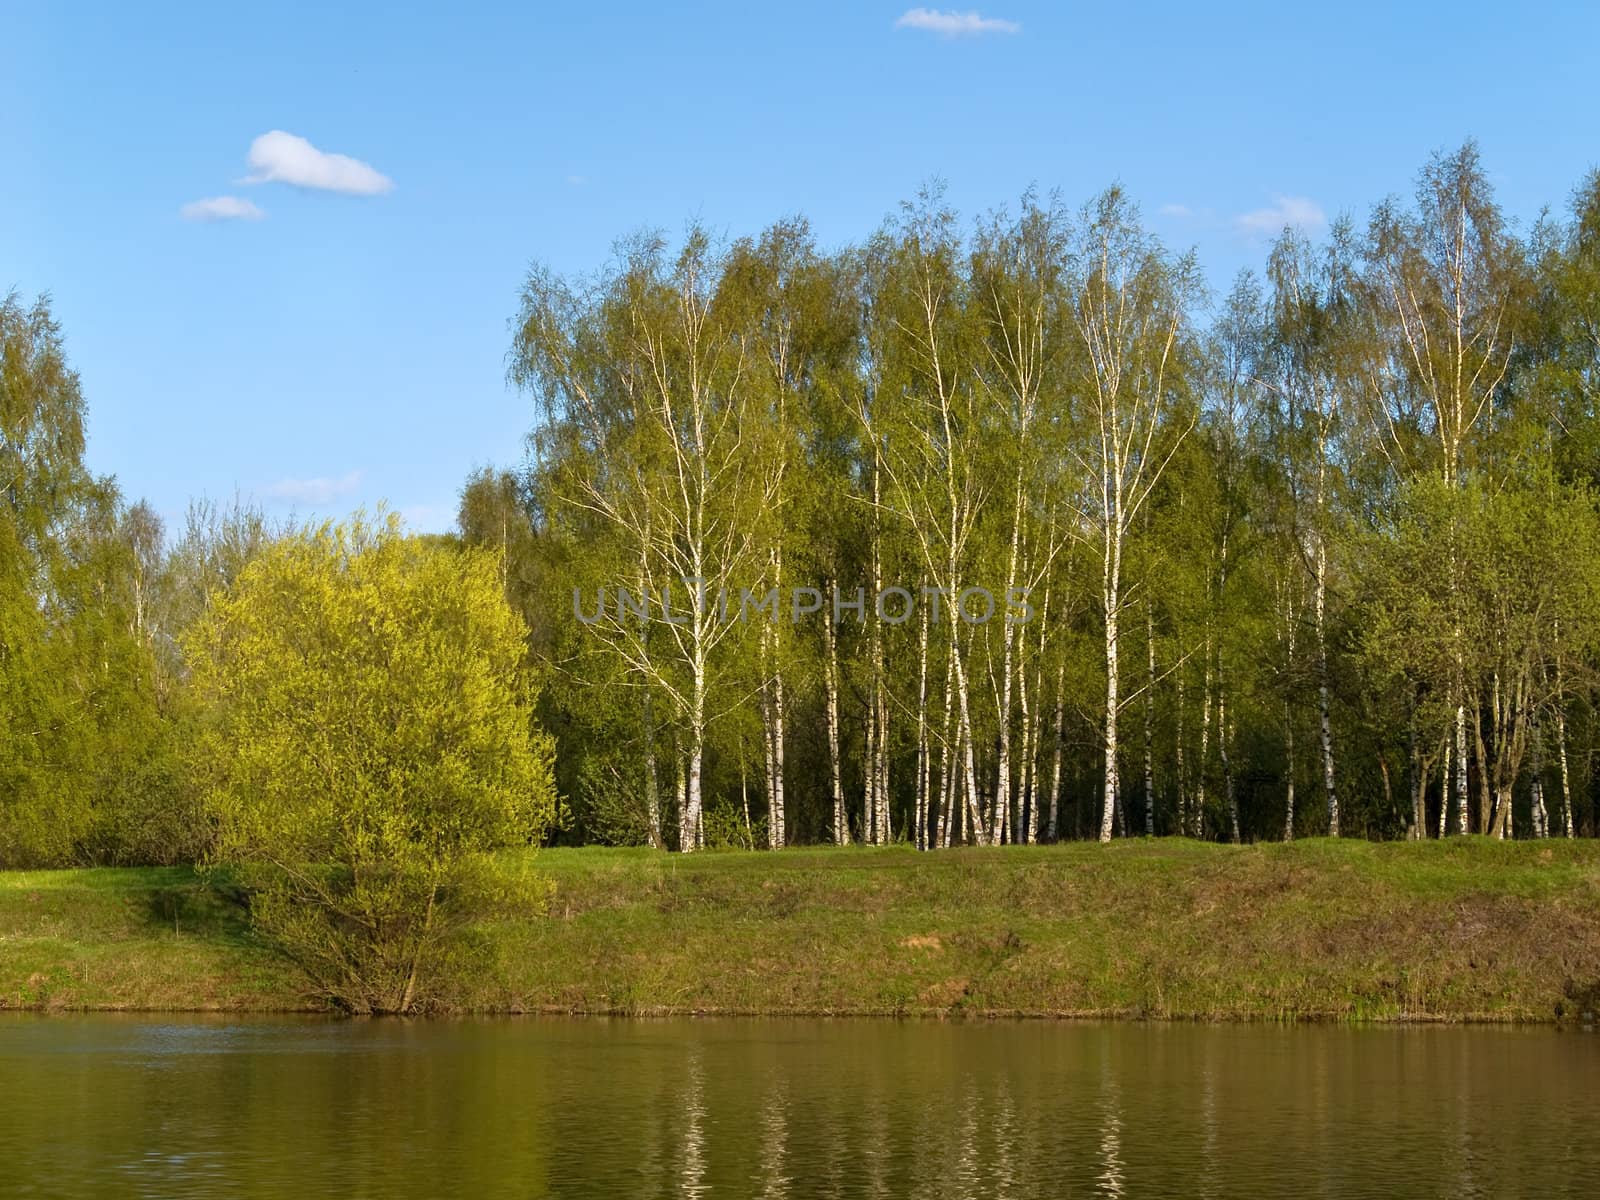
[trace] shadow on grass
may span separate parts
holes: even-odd
[[[187,878],[144,890],[142,900],[145,916],[150,925],[179,934],[226,941],[244,941],[252,932],[248,892],[226,877],[192,874]]]

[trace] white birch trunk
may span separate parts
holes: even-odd
[[[916,746],[915,813],[914,844],[918,850],[929,850],[928,825],[929,799],[929,758],[927,712],[928,688],[928,618],[927,605],[922,605],[920,614],[918,652],[918,700]]]
[[[881,625],[874,610],[870,617],[869,648],[870,680],[868,737],[864,765],[866,784],[864,790],[863,841],[876,845],[884,843],[880,822],[882,798],[879,793],[882,783],[881,756],[886,734],[882,721],[883,711],[880,702],[880,690],[882,686]],[[874,459],[872,477],[872,516],[870,553],[873,598],[881,593],[881,473],[880,448],[874,438]]]
[[[1155,803],[1153,747],[1154,701],[1156,685],[1156,666],[1153,601],[1147,598],[1146,605],[1147,663],[1147,678],[1144,711],[1144,780],[1145,802],[1145,835],[1152,838],[1155,833]]]
[[[1531,735],[1533,746],[1532,776],[1530,794],[1533,830],[1536,840],[1550,837],[1549,819],[1544,799],[1543,777],[1544,769],[1542,727],[1536,712],[1531,719]]]
[[[1177,831],[1180,836],[1188,836],[1190,832],[1188,808],[1188,789],[1184,747],[1186,698],[1185,674],[1180,664],[1177,674],[1175,729],[1175,766],[1177,797]]]
[[[941,752],[941,768],[940,843],[942,848],[948,849],[959,836],[960,822],[960,809],[958,805],[957,762],[960,750],[959,727],[953,716],[954,708],[952,703],[951,708],[952,717],[948,723],[949,738]]]
[[[1099,837],[1100,843],[1107,843],[1111,840],[1118,797],[1118,770],[1117,766],[1119,686],[1118,665],[1118,599],[1114,585],[1106,592],[1105,649],[1107,676],[1106,705],[1104,735],[1105,776]]]
[[[643,691],[643,703],[644,787],[646,802],[647,836],[651,847],[657,849],[664,847],[662,831],[655,745],[655,728],[651,690],[647,681]]]
[[[952,628],[953,659],[960,723],[960,737],[963,748],[963,769],[969,830],[979,844],[989,844],[988,833],[980,812],[967,679],[965,668],[960,651],[958,631]]]
[[[748,770],[744,740],[741,735],[739,760],[740,760],[741,803],[744,831],[745,848],[754,849],[753,830],[749,805]]]
[[[1557,731],[1559,766],[1566,839],[1572,839],[1575,835],[1567,749],[1566,726],[1564,710],[1557,708]]]
[[[840,738],[839,705],[839,669],[837,655],[837,638],[831,611],[825,614],[824,626],[826,646],[825,675],[825,700],[830,770],[831,793],[833,812],[833,832],[835,844],[848,846],[850,839],[843,789]]]
[[[1285,713],[1286,768],[1287,776],[1285,806],[1284,842],[1294,841],[1295,799],[1295,778],[1297,769],[1292,706],[1286,697],[1284,706]]]
[[[1449,827],[1448,817],[1451,805],[1451,780],[1452,744],[1448,734],[1444,737],[1441,759],[1441,788],[1439,822],[1439,839],[1443,839],[1448,835]]]
[[[952,819],[954,815],[952,804],[953,744],[956,732],[953,698],[953,645],[951,657],[947,657],[946,670],[943,692],[943,712],[939,775],[939,799],[936,816],[935,845],[946,849],[950,844]]]
[[[860,828],[860,839],[865,844],[875,844],[876,787],[876,774],[874,767],[876,760],[875,738],[877,710],[873,699],[870,695],[867,701],[863,756],[863,793],[862,824]]]
[[[1238,844],[1242,841],[1237,798],[1231,766],[1230,746],[1232,729],[1227,713],[1227,692],[1220,680],[1220,670],[1219,666],[1218,704],[1218,745],[1223,774],[1225,796],[1230,824],[1230,839],[1233,844]]]
[[[705,709],[707,682],[707,666],[703,649],[698,649],[693,662],[694,677],[691,714],[691,740],[686,802],[687,825],[690,835],[689,850],[697,850],[703,847],[702,794],[702,772],[706,718]]]
[[[785,701],[783,677],[780,667],[774,673],[773,745],[774,771],[772,785],[772,817],[770,823],[769,839],[773,849],[782,849],[786,844],[785,744]]]
[[[1019,776],[1013,841],[1022,844],[1028,844],[1034,840],[1030,830],[1030,804],[1032,784],[1030,765],[1034,751],[1032,718],[1026,664],[1018,670],[1018,694],[1022,728],[1022,741],[1018,770]],[[1036,819],[1031,822],[1036,828]]]
[[[1025,789],[1028,806],[1026,837],[1029,844],[1038,843],[1042,826],[1040,814],[1042,791],[1040,784],[1040,756],[1042,752],[1045,693],[1045,654],[1051,596],[1051,589],[1047,586],[1043,605],[1039,617],[1039,632],[1035,662],[1034,712],[1029,726],[1029,750],[1025,757],[1026,782]]]
[[[880,845],[889,845],[893,839],[890,805],[890,763],[888,749],[888,732],[889,726],[886,688],[880,671],[880,680],[878,692],[878,781],[876,789],[879,808],[876,831]]]
[[[1053,761],[1048,801],[1047,839],[1053,843],[1058,839],[1058,818],[1064,747],[1064,693],[1065,655],[1063,652],[1056,679],[1054,710],[1054,732]]]
[[[1326,548],[1324,540],[1318,537],[1315,594],[1315,613],[1318,660],[1320,734],[1324,785],[1330,836],[1340,837],[1340,811],[1335,782],[1335,767],[1331,733],[1329,674],[1328,670],[1325,621],[1326,593]]]
[[[1000,702],[994,809],[990,840],[997,842],[1001,839],[1002,822],[1009,817],[1011,804],[1010,720],[1013,682],[1013,659],[1014,627],[1009,620],[1002,620],[1002,682]],[[1023,508],[1023,478],[1019,467],[1016,483],[1006,581],[1006,595],[1008,600],[1016,584]]]
[[[1017,777],[1012,806],[1011,829],[1011,839],[1014,844],[1026,844],[1026,832],[1028,793],[1028,757],[1031,747],[1029,721],[1031,717],[1025,665],[1018,668],[1017,681],[1021,736],[1016,768]]]
[[[1193,835],[1203,838],[1206,807],[1206,772],[1209,760],[1209,748],[1212,702],[1211,641],[1208,627],[1204,645],[1205,658],[1201,722],[1201,732],[1193,817],[1194,824]]]
[[[675,775],[674,788],[676,795],[678,814],[678,845],[680,852],[693,851],[693,839],[688,818],[688,768],[681,746],[675,737],[674,755]]]
[[[643,685],[644,761],[645,790],[647,814],[647,833],[651,846],[658,849],[666,848],[662,827],[655,747],[655,722],[650,674],[649,646],[647,633],[641,640],[640,656],[645,667]],[[648,538],[641,540],[641,550],[636,577],[636,585],[640,596],[648,596]],[[647,520],[645,527],[647,536],[650,526]]]
[[[763,626],[761,637],[761,667],[763,674],[760,691],[765,788],[768,804],[767,829],[767,849],[779,848],[776,837],[778,796],[776,787],[777,769],[772,711],[773,707],[773,676],[771,666],[771,632]]]

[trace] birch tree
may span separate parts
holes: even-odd
[[[585,628],[623,663],[649,697],[664,696],[683,737],[678,846],[688,852],[702,845],[703,765],[718,676],[726,666],[716,653],[740,624],[742,590],[758,575],[767,546],[761,524],[781,480],[767,419],[754,394],[752,354],[715,300],[722,262],[703,230],[691,229],[679,254],[669,263],[659,238],[634,243],[612,275],[582,294],[540,270],[526,284],[512,371],[513,379],[537,389],[559,434],[568,440],[558,497],[614,536],[630,575],[613,586],[611,607],[598,602]],[[774,625],[780,618],[775,597],[765,611]]]
[[[1349,384],[1354,299],[1350,293],[1351,270],[1347,227],[1338,225],[1326,253],[1319,259],[1301,234],[1287,229],[1274,246],[1268,264],[1272,308],[1263,376],[1266,395],[1271,399],[1277,462],[1287,499],[1282,528],[1293,560],[1309,576],[1313,681],[1316,692],[1320,772],[1329,836],[1340,835],[1340,818],[1332,727],[1328,639],[1330,540],[1335,518],[1335,499],[1341,484],[1341,447],[1347,423]],[[1300,620],[1290,586],[1285,619]],[[1295,631],[1284,634],[1292,652]]]
[[[1406,212],[1390,201],[1375,209],[1368,233],[1365,286],[1376,324],[1378,353],[1371,360],[1369,393],[1379,445],[1399,479],[1432,469],[1447,487],[1461,487],[1468,469],[1478,462],[1477,437],[1510,365],[1514,346],[1514,305],[1522,281],[1520,255],[1495,202],[1475,144],[1469,141],[1452,154],[1436,154],[1420,174],[1414,211]],[[1455,685],[1454,746],[1456,801],[1464,813],[1467,806],[1467,683],[1464,664]],[[1445,565],[1454,595],[1459,589],[1459,564],[1454,557]]]
[[[972,374],[972,327],[954,214],[940,205],[938,193],[926,193],[919,206],[907,208],[901,225],[880,235],[872,247],[873,280],[868,322],[869,352],[873,362],[858,410],[869,448],[873,512],[891,517],[910,546],[910,559],[926,582],[920,590],[935,620],[943,619],[955,713],[962,797],[970,827],[980,844],[991,840],[990,830],[981,818],[974,734],[974,700],[961,633],[960,596],[969,584],[974,535],[990,490],[981,472],[984,417]],[[884,738],[883,716],[875,716],[867,763],[868,779],[881,779]],[[886,713],[877,664],[881,652],[874,643],[873,714]],[[874,551],[874,596],[881,585],[881,553]],[[868,798],[884,796],[881,782]]]
[[[1040,501],[1033,493],[1042,479],[1036,424],[1062,416],[1061,359],[1067,344],[1065,293],[1069,231],[1066,216],[1053,205],[1041,206],[1032,195],[1025,197],[1017,219],[995,218],[979,232],[973,258],[973,301],[982,330],[983,356],[977,374],[995,411],[997,439],[1011,465],[1006,480],[1010,493],[1004,585],[1008,598],[1023,585],[1026,565],[1023,555],[1028,523]],[[998,702],[994,800],[989,840],[1000,841],[1002,823],[1011,809],[1012,756],[1011,743],[1014,683],[1026,688],[1026,679],[1016,671],[1017,632],[1020,626],[1008,620],[1002,624],[1002,672]],[[1025,740],[1023,770],[1028,771],[1031,736]],[[1053,557],[1053,545],[1043,557]]]
[[[1174,260],[1139,226],[1137,212],[1120,190],[1113,187],[1084,210],[1074,237],[1071,318],[1082,352],[1074,393],[1083,432],[1075,456],[1087,481],[1082,500],[1082,524],[1099,555],[1106,684],[1103,724],[1104,782],[1099,838],[1109,842],[1119,797],[1120,624],[1125,606],[1123,560],[1137,517],[1193,422],[1184,397],[1188,354],[1187,308],[1196,287],[1194,265],[1190,259]]]

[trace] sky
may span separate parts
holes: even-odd
[[[1120,181],[1169,247],[1194,250],[1219,294],[1287,221],[1315,236],[1340,212],[1361,219],[1382,196],[1407,195],[1429,154],[1475,136],[1502,204],[1526,228],[1600,162],[1600,4],[1574,3],[1016,3],[924,9],[899,3],[783,4],[216,5],[49,4],[13,7],[0,40],[0,292],[50,293],[89,404],[89,464],[178,524],[191,497],[252,500],[277,517],[335,516],[385,502],[420,530],[450,529],[461,484],[474,467],[519,463],[535,406],[505,383],[509,322],[530,263],[577,275],[604,267],[617,239],[646,227],[677,235],[691,219],[731,238],[801,212],[827,249],[861,239],[931,178],[968,217],[1014,202],[1031,184],[1075,206]]]

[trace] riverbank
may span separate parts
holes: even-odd
[[[692,1013],[1477,1021],[1550,1021],[1594,1010],[1600,997],[1600,842],[1517,843],[1454,838],[1421,844],[1318,840],[1238,848],[1166,839],[917,854],[909,849],[822,849],[681,856],[598,848],[541,852],[536,864],[554,886],[548,916],[478,930],[498,947],[498,965],[450,988],[449,1002],[467,1012]],[[99,869],[0,873],[0,1008],[273,1011],[308,1007],[293,972],[252,936],[243,913],[182,870]]]

